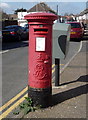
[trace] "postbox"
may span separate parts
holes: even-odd
[[[28,96],[32,98],[35,105],[41,105],[42,107],[46,107],[50,105],[52,90],[52,29],[53,21],[57,19],[59,17],[54,14],[48,13],[33,13],[25,16],[25,20],[26,19],[28,20],[29,28],[29,59],[28,57],[29,65],[28,70],[29,70],[28,87]]]

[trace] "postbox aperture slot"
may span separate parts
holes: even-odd
[[[48,29],[42,29],[38,28],[40,29],[37,28],[33,30],[35,31],[33,32],[39,32],[37,33],[41,32],[39,33],[44,32],[48,32]]]

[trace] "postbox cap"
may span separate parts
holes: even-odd
[[[39,20],[43,21],[44,20],[49,21],[53,21],[59,18],[58,17],[58,16],[54,14],[50,13],[42,12],[38,12],[40,13],[32,13],[25,16],[23,17],[29,21],[33,21],[37,20],[35,21]]]

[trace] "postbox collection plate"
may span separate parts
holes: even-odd
[[[36,51],[45,51],[45,37],[36,37]]]

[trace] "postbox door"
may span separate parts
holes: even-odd
[[[41,29],[37,26],[35,27],[31,26],[30,28],[30,32],[31,31],[33,32],[28,36],[30,37],[29,40],[29,51],[31,51],[29,55],[29,67],[30,65],[29,72],[29,86],[33,87],[34,88],[46,88],[51,86],[51,73],[52,65],[51,67],[52,63],[52,43],[51,39],[52,35],[51,37],[52,30],[51,26],[49,26],[46,28],[41,28]]]

